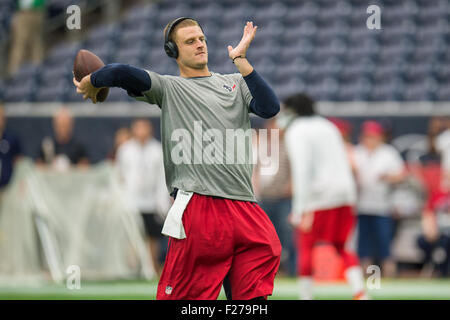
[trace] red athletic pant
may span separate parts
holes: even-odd
[[[311,231],[305,233],[297,228],[298,268],[298,274],[301,276],[312,276],[312,252],[315,244],[319,242],[333,244],[338,254],[342,257],[345,269],[354,266],[359,265],[359,260],[355,254],[346,250],[345,245],[350,234],[354,227],[355,221],[353,210],[351,206],[343,206],[341,207],[318,211],[314,212],[314,219]]]
[[[217,299],[224,279],[227,275],[231,289],[232,299],[250,299],[258,297],[265,297],[272,294],[274,279],[280,263],[281,245],[273,225],[264,211],[255,203],[194,194],[184,212],[182,219],[186,234],[186,239],[170,238],[166,260],[158,286],[157,299],[174,299],[178,300],[205,299]]]

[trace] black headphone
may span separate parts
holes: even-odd
[[[175,26],[181,22],[188,19],[196,21],[195,19],[188,17],[181,17],[172,21],[168,26],[166,30],[165,36],[164,49],[167,55],[172,58],[177,59],[178,55],[178,48],[175,42],[169,39],[171,33]],[[203,32],[202,28],[199,23],[199,25],[202,31]],[[206,42],[206,37],[205,40]]]

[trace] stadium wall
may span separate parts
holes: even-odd
[[[86,145],[91,161],[95,163],[105,158],[113,146],[114,132],[121,127],[128,126],[136,117],[145,117],[150,119],[154,126],[156,138],[160,139],[160,128],[159,123],[160,111],[158,107],[138,102],[119,102],[96,104],[83,103],[63,104],[72,110],[76,119],[74,133],[78,140]],[[404,103],[388,102],[384,103],[352,102],[347,103],[319,102],[318,107],[319,113],[325,116],[340,117],[349,120],[353,126],[353,141],[357,143],[359,127],[362,122],[367,119],[375,119],[381,121],[387,128],[392,139],[406,135],[425,135],[427,131],[428,121],[432,116],[450,116],[450,103],[430,103],[426,102],[412,103]],[[6,103],[5,108],[7,119],[7,128],[18,136],[22,144],[24,154],[33,158],[37,156],[40,142],[44,136],[52,135],[52,114],[63,105],[59,103]],[[252,117],[252,125],[256,128],[261,127],[264,122],[262,118]]]

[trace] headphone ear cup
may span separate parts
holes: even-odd
[[[169,41],[165,43],[164,48],[167,55],[172,58],[176,59],[178,56],[178,49],[176,44],[172,41]]]

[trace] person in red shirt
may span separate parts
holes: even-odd
[[[422,230],[423,234],[418,237],[417,244],[424,254],[424,259],[423,261],[425,265],[434,265],[441,276],[449,276],[450,262],[450,174],[442,167],[441,155],[435,146],[435,139],[443,128],[442,121],[438,118],[433,118],[430,122],[428,135],[429,139],[429,151],[424,155],[420,157],[420,164],[415,170],[419,175],[427,189],[428,197],[423,209],[422,220]]]

